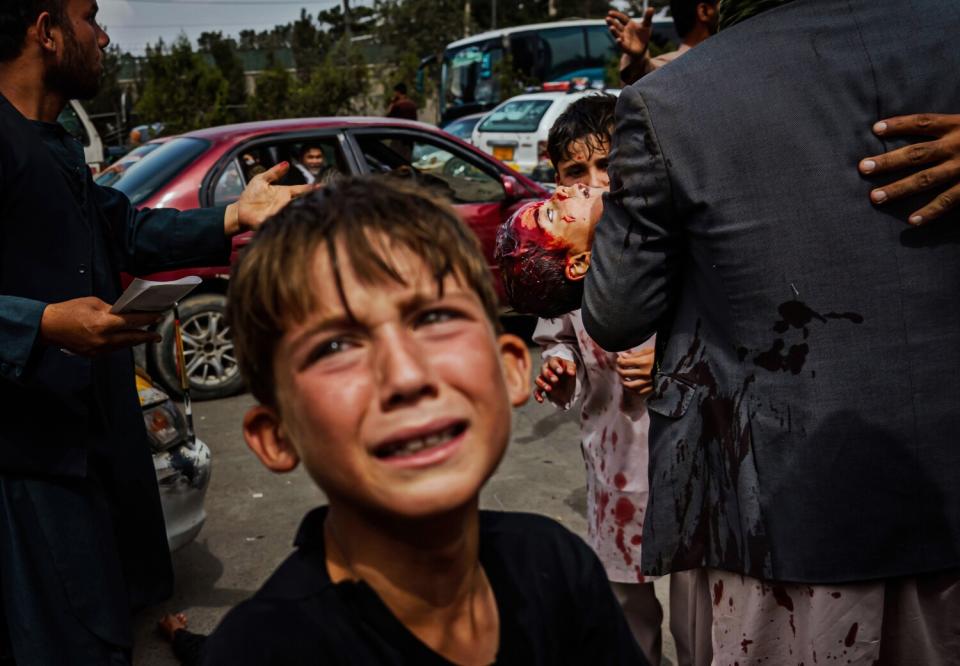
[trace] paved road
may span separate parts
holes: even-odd
[[[135,665],[176,666],[169,647],[154,633],[155,620],[164,612],[186,611],[194,631],[210,632],[229,608],[251,595],[290,551],[293,537],[303,515],[325,499],[301,468],[288,475],[276,475],[263,468],[243,443],[240,426],[243,413],[254,401],[247,394],[233,398],[195,404],[198,435],[211,447],[214,468],[206,502],[208,519],[197,540],[173,555],[176,583],[173,599],[160,606],[143,611],[137,619]],[[528,511],[549,515],[581,535],[585,534],[586,501],[583,465],[575,416],[531,401],[515,412],[513,438],[505,459],[481,495],[482,508]],[[658,595],[668,613],[665,579],[657,582]],[[673,644],[665,632],[665,658],[675,661]]]

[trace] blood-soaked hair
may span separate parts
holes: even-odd
[[[520,209],[498,229],[496,243],[495,258],[501,269],[501,277],[510,305],[518,312],[546,318],[553,318],[580,308],[583,291],[582,281],[568,279],[565,272],[569,250],[568,246],[558,242],[538,227],[533,229],[523,226],[522,215],[532,208],[542,206],[544,202],[535,202]]]
[[[50,13],[53,25],[63,25],[65,0],[3,0],[0,4],[0,62],[7,62],[17,57],[21,54],[28,29],[37,19],[42,12]]]
[[[325,252],[330,259],[331,276],[348,317],[353,317],[340,273],[345,262],[364,285],[378,285],[388,282],[408,284],[397,263],[397,251],[407,251],[420,259],[436,280],[440,295],[447,275],[476,293],[495,332],[501,332],[498,301],[489,269],[477,239],[448,203],[426,190],[390,176],[337,179],[316,192],[290,204],[261,227],[232,271],[228,297],[228,316],[239,367],[254,396],[263,404],[276,406],[274,358],[278,342],[292,323],[303,321],[318,305],[312,273],[317,252]]]
[[[597,150],[609,150],[615,118],[616,97],[610,94],[597,92],[585,96],[572,103],[555,121],[548,135],[547,148],[553,166],[556,170],[560,162],[570,157],[570,148],[576,141],[583,141],[590,155]]]

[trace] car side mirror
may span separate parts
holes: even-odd
[[[501,176],[501,181],[504,188],[507,199],[515,199],[520,197],[522,188],[519,182],[514,176],[503,174]]]

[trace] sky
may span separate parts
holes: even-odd
[[[340,0],[320,0],[313,2],[305,0],[99,0],[99,21],[107,30],[113,43],[134,54],[142,54],[147,43],[155,43],[160,36],[168,43],[184,32],[194,42],[201,32],[218,30],[227,35],[237,35],[242,29],[266,30],[278,24],[287,23],[299,17],[302,8],[315,15],[319,11],[341,5]],[[370,4],[361,0],[351,0],[351,6]]]

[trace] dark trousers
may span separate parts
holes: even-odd
[[[130,623],[130,608],[115,536],[110,504],[97,477],[82,479],[42,479],[0,475],[0,629],[4,629],[9,654],[7,662],[22,666],[103,665],[131,664],[132,633]]]

